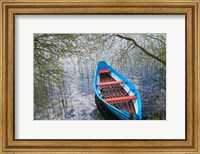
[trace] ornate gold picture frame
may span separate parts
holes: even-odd
[[[199,109],[199,102],[200,96],[198,92],[200,87],[199,75],[200,69],[200,57],[199,50],[200,42],[199,36],[200,28],[199,24],[200,10],[199,8],[200,0],[147,0],[143,1],[135,0],[110,0],[106,1],[102,0],[85,0],[81,1],[77,0],[57,0],[53,1],[49,0],[4,0],[0,2],[1,13],[0,26],[0,76],[0,121],[1,153],[84,153],[163,153],[199,153],[200,143],[200,124],[199,120],[200,114]],[[14,132],[15,128],[14,123],[15,119],[14,109],[15,105],[14,100],[14,87],[15,83],[14,78],[14,61],[15,53],[14,26],[15,22],[14,17],[19,14],[45,14],[49,15],[54,14],[134,14],[175,15],[184,14],[186,18],[186,91],[186,129],[186,139],[182,140],[134,140],[52,140],[16,140],[14,137]]]

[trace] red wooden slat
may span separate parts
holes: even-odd
[[[104,69],[102,70],[101,71],[100,69],[99,74],[104,73],[109,73],[110,71],[111,70]]]
[[[103,82],[96,84],[99,86],[105,86],[117,84],[121,84],[125,82],[121,81],[113,81],[111,82]]]
[[[126,97],[122,97],[110,98],[104,100],[107,102],[112,102],[116,101],[129,100],[136,99],[136,96],[124,96]]]

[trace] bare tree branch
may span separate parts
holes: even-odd
[[[155,39],[159,41],[165,45],[167,44],[160,39],[156,37],[150,36],[152,35],[145,34],[144,35],[153,39]]]
[[[114,36],[130,41],[132,41],[135,45],[135,46],[142,50],[144,53],[153,58],[157,60],[163,64],[166,65],[166,62],[163,60],[152,54],[145,49],[141,46],[138,44],[137,43],[133,38],[126,37],[118,34],[114,35]]]

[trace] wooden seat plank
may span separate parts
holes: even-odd
[[[105,73],[109,73],[111,71],[107,69],[102,69],[104,70],[100,70],[99,73],[100,74]]]
[[[113,81],[111,82],[102,82],[97,84],[97,86],[107,86],[117,84],[123,84],[125,82],[121,81]]]
[[[130,100],[136,99],[136,96],[125,96],[123,97],[108,98],[104,100],[107,102],[113,102],[117,101]]]

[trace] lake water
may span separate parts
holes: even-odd
[[[87,63],[76,65],[74,65],[68,61],[68,59],[64,61],[66,63],[64,67],[68,73],[66,75],[63,79],[62,88],[55,87],[54,92],[48,98],[48,107],[43,107],[41,106],[37,108],[35,106],[35,111],[34,119],[47,120],[45,119],[54,120],[104,120],[104,119],[98,110],[95,103],[93,85],[94,74],[96,67],[97,62],[91,61]],[[153,71],[150,67],[150,69],[144,67],[139,70],[135,70],[134,67],[127,65],[119,66],[116,62],[112,67],[122,74],[133,83],[140,93],[142,102],[142,107],[143,119],[166,119],[166,97],[165,80],[165,76],[163,79],[163,74]]]
[[[88,74],[86,75],[82,75],[79,77],[75,79],[69,79],[67,77],[64,81],[64,89],[65,91],[62,96],[58,95],[55,94],[53,103],[49,106],[48,111],[48,116],[45,116],[45,111],[42,117],[41,115],[35,118],[41,119],[45,119],[62,120],[104,120],[104,119],[98,110],[96,105],[95,103],[93,85],[94,74]],[[159,87],[156,87],[152,88],[148,86],[142,86],[139,80],[133,78],[131,79],[135,80],[134,84],[139,91],[141,96],[142,101],[142,105],[143,119],[149,119],[153,118],[154,119],[158,118],[161,119],[165,119],[165,107],[165,93],[166,93],[165,89],[159,89]]]

